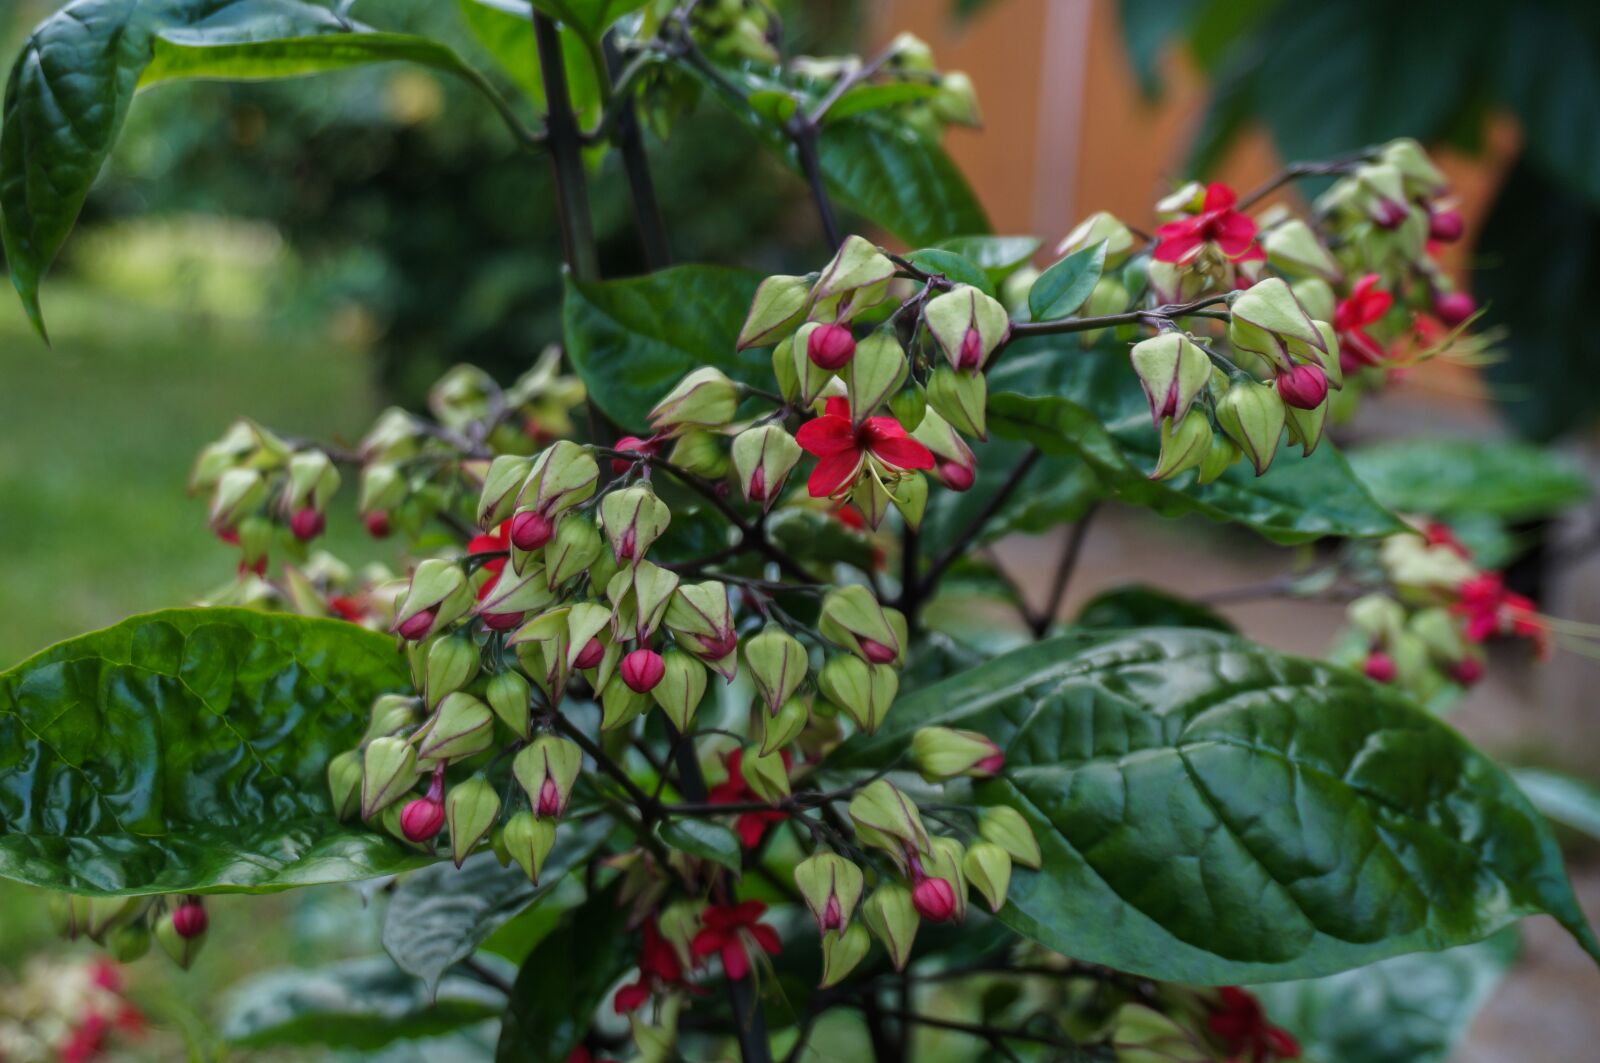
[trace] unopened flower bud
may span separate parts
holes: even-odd
[[[574,659],[573,667],[582,670],[588,670],[599,665],[605,654],[605,645],[596,637],[592,637],[585,644]]]
[[[1213,434],[1209,420],[1201,410],[1196,408],[1189,411],[1181,420],[1163,419],[1160,423],[1160,450],[1157,465],[1150,475],[1151,480],[1166,480],[1202,465],[1212,446]]]
[[[445,559],[431,558],[419,563],[395,617],[394,630],[404,638],[418,641],[466,614],[473,602],[473,592],[461,567]]]
[[[932,100],[933,109],[938,118],[944,122],[976,128],[982,125],[976,91],[969,76],[961,71],[951,71],[943,74],[938,81],[938,91]]]
[[[953,370],[979,371],[1009,335],[1011,326],[1009,314],[999,301],[971,286],[961,285],[928,301],[923,312],[924,323]]]
[[[416,751],[410,743],[398,737],[380,737],[368,743],[363,762],[362,795],[361,808],[362,818],[370,820],[379,812],[391,805],[412,787],[418,776]]]
[[[153,938],[151,931],[143,922],[135,922],[118,927],[112,930],[107,939],[106,946],[109,953],[118,963],[131,963],[143,957],[149,951]]]
[[[753,750],[747,750],[740,762],[741,775],[745,782],[757,797],[770,803],[776,803],[791,795],[787,760],[782,753],[763,755]]]
[[[1202,484],[1211,483],[1223,474],[1240,456],[1239,448],[1230,440],[1222,436],[1213,434],[1211,444],[1197,469],[1197,483]]]
[[[1223,432],[1238,445],[1260,476],[1269,467],[1279,444],[1285,421],[1284,403],[1273,387],[1242,378],[1232,384],[1216,405],[1217,421]]]
[[[642,559],[646,551],[667,528],[671,519],[670,510],[647,485],[616,490],[605,496],[600,506],[601,520],[615,560],[620,564],[633,564]]]
[[[838,984],[854,970],[870,949],[871,936],[866,927],[859,923],[852,923],[841,931],[827,931],[822,938],[823,970],[819,988],[828,988]]]
[[[446,696],[462,689],[476,677],[480,666],[481,654],[478,647],[471,638],[463,634],[441,637],[428,650],[424,689],[427,704],[431,707],[436,705]]]
[[[760,633],[746,640],[743,649],[747,668],[769,714],[776,714],[795,692],[807,673],[809,658],[804,646],[778,626],[770,625]]]
[[[788,746],[803,731],[810,721],[810,711],[805,699],[792,696],[775,715],[761,715],[759,719],[761,731],[760,753],[764,755],[775,753]]]
[[[449,825],[452,859],[458,868],[477,845],[491,830],[499,814],[501,802],[493,786],[483,776],[476,776],[451,788],[444,802],[445,814]]]
[[[456,692],[445,697],[425,727],[417,749],[418,759],[448,762],[468,758],[488,749],[493,739],[493,714],[487,705],[470,694]]]
[[[511,518],[508,537],[511,544],[521,551],[530,552],[537,550],[546,545],[555,534],[555,524],[550,518],[532,508],[515,513]]]
[[[618,439],[612,449],[622,454],[636,454],[647,457],[656,455],[660,451],[661,442],[652,438],[648,440],[629,435]],[[614,457],[611,461],[612,472],[619,476],[627,472],[634,462],[627,457]]]
[[[673,466],[690,474],[711,480],[719,480],[727,474],[730,464],[722,435],[711,431],[690,429],[678,436],[667,458]]]
[[[1329,414],[1329,403],[1325,403],[1308,410],[1286,405],[1285,409],[1286,425],[1291,445],[1301,445],[1303,456],[1307,456],[1314,451],[1322,436]]]
[[[1414,138],[1398,138],[1385,144],[1380,154],[1381,161],[1398,171],[1407,190],[1413,195],[1423,197],[1435,195],[1444,190],[1447,183],[1443,174],[1432,161],[1425,150]]]
[[[822,635],[873,664],[889,664],[898,657],[902,646],[885,610],[869,588],[858,584],[851,584],[830,590],[823,598],[819,627]]]
[[[1456,662],[1448,670],[1449,677],[1456,683],[1465,687],[1470,687],[1480,682],[1484,675],[1485,669],[1482,661],[1472,656],[1467,656]]]
[[[625,684],[636,693],[644,694],[652,691],[661,681],[665,673],[665,666],[662,656],[651,648],[639,648],[624,656],[619,667],[619,673]]]
[[[704,367],[690,373],[649,412],[648,419],[655,432],[671,432],[689,426],[720,427],[732,421],[736,414],[739,398],[738,386],[721,371],[713,367]]]
[[[1429,239],[1448,244],[1458,241],[1464,233],[1464,223],[1459,212],[1450,208],[1430,209],[1428,220]]]
[[[1391,683],[1395,680],[1397,673],[1396,664],[1390,655],[1381,651],[1372,651],[1364,659],[1362,669],[1364,674],[1369,678],[1380,683]]]
[[[559,440],[536,457],[533,468],[517,498],[517,509],[531,508],[551,518],[579,504],[593,495],[597,488],[599,477],[599,465],[588,448],[566,440]]]
[[[859,867],[834,852],[820,851],[795,866],[794,880],[807,906],[817,923],[819,932],[843,930],[850,922],[864,889],[864,876]]]
[[[89,937],[97,943],[104,944],[107,936],[113,929],[130,921],[140,912],[143,903],[140,898],[121,896],[90,898],[88,902],[87,919],[84,928]]]
[[[543,863],[554,845],[556,830],[553,820],[537,818],[532,812],[522,811],[511,816],[501,834],[502,844],[532,882],[537,884]]]
[[[856,353],[856,343],[848,327],[833,323],[827,323],[810,330],[806,340],[806,355],[811,362],[821,369],[831,372],[836,372],[848,364]]]
[[[1268,262],[1275,268],[1295,278],[1312,277],[1327,283],[1338,283],[1343,277],[1343,270],[1308,224],[1299,218],[1292,218],[1265,231],[1261,239],[1261,245],[1266,254]]]
[[[879,886],[866,901],[863,910],[864,921],[873,934],[883,943],[896,969],[903,970],[910,956],[920,919],[911,891],[900,885],[891,883]]]
[[[945,485],[953,490],[964,491],[970,488],[975,480],[977,460],[973,452],[958,432],[936,411],[926,411],[911,436],[925,445],[936,459],[935,471]]]
[[[914,803],[886,780],[881,779],[869,784],[852,798],[848,810],[862,842],[884,849],[898,862],[904,862],[906,848],[921,851],[927,851],[931,842]]]
[[[705,694],[708,680],[706,669],[696,658],[680,650],[672,649],[659,656],[663,666],[661,677],[649,692],[679,732],[686,732]],[[627,658],[624,658],[623,667],[627,666]]]
[[[1109,212],[1101,211],[1090,215],[1069,233],[1057,248],[1057,256],[1063,256],[1102,243],[1106,244],[1104,266],[1108,269],[1116,267],[1126,259],[1135,247],[1135,237],[1125,224]]]
[[[385,539],[391,534],[392,528],[391,520],[387,511],[379,510],[364,514],[362,519],[364,528],[371,537],[378,539]]]
[[[1398,602],[1384,594],[1372,593],[1357,599],[1347,607],[1347,618],[1370,642],[1390,642],[1405,627],[1406,615],[1405,608]]]
[[[775,275],[767,278],[758,286],[749,312],[739,334],[736,350],[767,346],[776,342],[799,323],[811,296],[811,277]]]
[[[541,817],[560,818],[565,812],[582,764],[582,750],[574,742],[552,735],[541,735],[517,754],[512,763],[512,774],[526,793],[535,815]]]
[[[979,832],[982,839],[1000,846],[1017,865],[1037,870],[1042,866],[1042,857],[1035,835],[1022,814],[1010,806],[996,805],[983,808],[979,817]]]
[[[1004,755],[996,743],[978,732],[937,726],[920,728],[912,738],[912,756],[924,779],[931,783],[958,777],[990,778],[997,774],[1004,763]]]
[[[898,691],[898,676],[890,666],[869,664],[861,658],[850,655],[838,655],[829,658],[818,676],[818,685],[830,702],[847,713],[862,730],[869,734],[874,733],[883,721]]]
[[[798,443],[781,425],[771,423],[750,428],[738,435],[732,445],[732,455],[741,488],[746,498],[767,508],[779,497],[788,476],[800,459],[802,451]]]
[[[1284,280],[1270,276],[1233,297],[1230,307],[1229,338],[1236,349],[1260,355],[1281,371],[1291,366],[1291,355],[1307,360],[1308,352],[1325,350],[1325,341]]]
[[[247,515],[257,509],[265,499],[267,492],[267,482],[257,470],[245,468],[228,469],[218,480],[214,492],[210,510],[209,521],[213,528],[233,528]]]
[[[1477,310],[1477,305],[1472,296],[1464,292],[1436,292],[1433,301],[1433,310],[1436,317],[1447,326],[1453,328],[1463,324],[1473,317]]]
[[[880,328],[871,333],[859,346],[855,356],[843,372],[852,417],[858,423],[874,413],[900,389],[909,375],[909,368],[904,351],[892,328]]]
[[[967,851],[963,861],[963,869],[967,879],[985,899],[992,912],[998,912],[1005,904],[1012,868],[1012,859],[1003,848],[991,842],[979,841],[972,845]]]
[[[619,674],[610,678],[602,688],[600,700],[602,709],[601,726],[602,731],[611,731],[627,725],[646,711],[652,700],[650,694],[634,691]]]
[[[503,454],[494,458],[485,474],[476,514],[478,526],[485,531],[499,524],[512,514],[517,499],[534,465],[533,459],[523,455]]]
[[[209,921],[206,913],[199,900],[185,900],[156,921],[154,935],[162,949],[182,970],[189,970],[205,941]]]
[[[341,820],[351,819],[361,808],[362,767],[361,754],[356,750],[348,750],[330,759],[327,771],[334,815]]]
[[[907,432],[915,434],[925,420],[927,408],[926,394],[920,384],[913,380],[901,388],[889,401],[889,411]]]
[[[944,922],[952,919],[956,911],[956,901],[954,889],[950,883],[943,878],[927,877],[917,882],[912,891],[913,905],[920,916],[932,922]]]
[[[307,506],[296,510],[291,515],[289,525],[291,533],[299,542],[308,542],[319,536],[325,528],[326,521],[322,512]]]
[[[847,236],[834,257],[826,267],[813,291],[814,308],[813,315],[816,320],[843,320],[880,300],[888,282],[896,272],[895,264],[873,244],[859,236]],[[815,307],[834,313],[828,317],[817,317]]]
[[[1180,422],[1211,377],[1212,367],[1209,357],[1183,333],[1165,332],[1133,345],[1130,354],[1130,359],[1148,400],[1153,423],[1158,424],[1164,417]]]
[[[544,554],[546,586],[553,590],[591,568],[604,552],[604,543],[594,523],[587,515],[569,512],[558,524],[554,538],[546,545]]]
[[[531,687],[527,680],[516,670],[508,668],[492,676],[488,683],[485,694],[488,703],[495,715],[499,717],[513,733],[522,738],[529,737],[529,722]]]
[[[927,403],[956,429],[965,435],[985,440],[986,431],[987,378],[979,372],[958,372],[946,366],[938,366],[930,375],[926,389]]]
[[[443,805],[440,801],[431,797],[424,797],[411,800],[403,807],[400,817],[400,825],[405,838],[414,843],[423,843],[431,840],[439,833],[445,823],[445,813]]]
[[[1328,378],[1319,365],[1297,364],[1291,368],[1276,375],[1277,390],[1284,403],[1301,410],[1311,410],[1321,406],[1326,399],[1329,387]]]
[[[808,357],[810,338],[816,331],[828,326],[817,322],[808,322],[800,328],[790,340],[777,348],[775,353],[787,351],[791,360],[787,377],[792,377],[794,394],[789,400],[808,404],[812,402],[834,383],[837,378],[832,371],[823,368]],[[784,385],[785,374],[780,373],[780,387]]]

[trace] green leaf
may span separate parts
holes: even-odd
[[[771,382],[771,352],[759,348],[736,352],[737,335],[762,277],[751,271],[689,264],[628,280],[586,283],[567,277],[563,317],[567,355],[588,388],[589,398],[612,420],[636,433],[646,430],[648,411],[687,373],[703,366],[714,366],[743,383]]]
[[[386,956],[350,960],[315,969],[290,968],[257,975],[231,991],[225,1004],[221,1035],[228,1043],[241,1048],[310,1045],[371,1051],[398,1040],[434,1036],[497,1016],[505,1006],[502,993],[464,974],[447,976],[434,992],[420,980],[399,970]]]
[[[1540,167],[1570,188],[1580,192],[1593,204],[1600,204],[1600,149],[1592,135],[1592,117],[1600,107],[1600,60],[1594,44],[1600,35],[1600,14],[1589,4],[1522,4],[1509,7],[1504,36],[1497,36],[1491,55],[1498,61],[1500,89],[1519,121],[1529,154]]]
[[[1524,768],[1514,770],[1511,774],[1517,785],[1539,811],[1554,822],[1581,832],[1600,840],[1600,788],[1589,782],[1546,770]]]
[[[460,869],[445,861],[405,876],[389,903],[382,934],[383,947],[401,969],[420,978],[430,989],[440,984],[445,972],[469,956],[500,927],[553,891],[572,868],[588,860],[604,841],[610,828],[604,821],[567,825],[558,831],[556,844],[547,858],[537,887],[516,864],[504,868],[490,851],[469,856]]]
[[[912,252],[906,257],[915,265],[931,274],[942,275],[953,282],[972,286],[992,297],[997,293],[987,273],[975,263],[954,251],[938,248],[928,248]]]
[[[612,984],[630,964],[635,949],[626,924],[628,909],[620,904],[616,886],[592,894],[584,904],[570,913],[565,923],[536,947],[520,969],[503,1021],[496,1059],[503,1063],[562,1063],[588,1030],[594,1012],[604,1000]]]
[[[1175,627],[1204,629],[1232,633],[1237,630],[1231,622],[1205,605],[1176,596],[1154,587],[1140,584],[1130,584],[1106,591],[1087,602],[1074,622],[1074,627],[1092,629],[1124,629],[1154,627]]]
[[[742,849],[738,837],[727,826],[702,819],[687,817],[667,821],[660,829],[661,840],[671,847],[696,857],[718,863],[738,875],[742,869]]]
[[[1119,344],[1086,349],[1075,342],[1045,343],[1030,339],[1011,345],[990,375],[989,424],[991,433],[1029,441],[1048,454],[1078,456],[1092,468],[1107,491],[1123,502],[1147,506],[1168,517],[1194,513],[1246,525],[1270,540],[1282,543],[1304,542],[1324,536],[1371,537],[1393,534],[1405,527],[1378,503],[1327,441],[1307,459],[1284,446],[1266,475],[1257,478],[1248,464],[1240,461],[1210,485],[1198,485],[1192,473],[1162,483],[1147,479],[1159,453],[1159,438],[1150,421],[1147,402]]]
[[[546,109],[546,99],[532,23],[532,7],[526,0],[457,0],[458,9],[472,34],[524,95],[542,112]],[[575,31],[563,26],[558,29],[572,108],[582,124],[590,124],[599,116],[600,96],[591,53]]]
[[[931,82],[915,81],[873,84],[859,84],[846,91],[829,109],[823,119],[824,126],[859,114],[907,103],[931,99],[939,94],[940,88]]]
[[[611,24],[625,15],[647,6],[648,0],[535,0],[536,7],[562,22],[572,26],[592,40],[597,41]]]
[[[1416,438],[1389,440],[1357,449],[1347,455],[1354,471],[1381,503],[1395,511],[1443,517],[1486,515],[1513,522],[1550,516],[1587,501],[1591,493],[1587,477],[1577,464],[1553,452],[1513,441],[1476,438]]]
[[[1307,1063],[1444,1063],[1466,1032],[1475,1014],[1497,987],[1516,958],[1519,940],[1515,929],[1508,928],[1482,941],[1439,952],[1407,955],[1322,978],[1253,987],[1270,1020],[1296,1035]]]
[[[986,272],[993,284],[997,285],[1019,267],[1028,262],[1043,242],[1034,236],[979,236],[956,236],[940,241],[936,247],[954,252],[975,263]]]
[[[360,742],[373,698],[408,686],[407,676],[389,638],[347,623],[233,609],[180,609],[149,614],[61,643],[0,675],[0,877],[84,895],[259,891],[363,879],[407,870],[432,860],[358,824],[341,824],[332,816],[325,774],[328,759]]]
[[[877,736],[850,740],[830,759],[830,768],[878,768],[894,761],[915,729],[933,724],[976,730],[996,741],[1006,753],[1002,776],[974,786],[978,803],[1013,805],[1029,820],[1045,857],[1042,872],[1017,872],[1001,920],[1026,937],[1077,959],[1163,980],[1195,984],[1247,983],[1319,976],[1419,950],[1436,950],[1481,939],[1524,915],[1548,911],[1599,961],[1600,947],[1574,900],[1551,830],[1503,772],[1452,730],[1394,690],[1332,665],[1288,657],[1225,634],[1189,629],[1154,629],[1136,633],[1067,636],[1021,649],[899,700]]]
[[[1104,241],[1069,254],[1045,270],[1036,280],[1030,290],[1028,300],[1032,318],[1036,321],[1056,320],[1072,314],[1086,301],[1103,273],[1106,245]]]
[[[397,60],[417,62],[464,78],[487,94],[514,129],[521,130],[493,89],[448,47],[425,38],[377,32],[344,20],[326,8],[294,0],[147,0],[137,3],[74,0],[36,28],[12,68],[5,95],[0,142],[0,231],[13,282],[36,329],[45,336],[38,290],[42,278],[70,232],[91,185],[118,136],[137,88],[177,78],[276,78]]]

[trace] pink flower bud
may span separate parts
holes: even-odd
[[[968,772],[968,776],[983,778],[991,778],[997,775],[1003,768],[1005,761],[1004,752],[997,752],[979,760]]]
[[[1276,384],[1280,396],[1286,405],[1305,410],[1316,409],[1325,401],[1329,386],[1326,374],[1321,367],[1307,364],[1297,364],[1287,371],[1277,375]]]
[[[636,529],[630,525],[623,533],[617,545],[616,558],[618,562],[630,561],[635,557],[637,550],[637,536]]]
[[[807,340],[807,356],[817,367],[830,371],[841,369],[851,361],[857,347],[848,328],[832,323],[820,325],[813,330]]]
[[[746,491],[747,497],[752,501],[763,502],[767,500],[767,489],[765,472],[763,466],[757,465],[751,475]]]
[[[636,693],[646,693],[653,689],[662,679],[665,669],[664,661],[656,651],[646,648],[640,648],[629,653],[622,660],[620,666],[620,674],[625,684]]]
[[[392,530],[388,511],[378,510],[369,513],[364,516],[363,521],[368,534],[374,538],[381,539],[388,537]]]
[[[408,618],[396,628],[397,633],[404,639],[411,641],[419,641],[425,638],[431,631],[437,615],[437,609],[425,609]]]
[[[425,797],[411,800],[401,811],[400,822],[402,832],[408,840],[418,843],[432,839],[440,832],[445,821],[445,810],[441,801]]]
[[[1380,651],[1372,651],[1367,657],[1363,666],[1363,671],[1367,677],[1382,683],[1391,683],[1396,677],[1396,667],[1392,657]]]
[[[937,472],[941,481],[947,488],[959,492],[963,492],[971,488],[975,479],[975,473],[972,468],[952,461],[938,463]]]
[[[519,625],[527,614],[520,612],[482,613],[481,618],[486,628],[493,631],[507,631]]]
[[[172,928],[181,938],[190,939],[198,937],[206,932],[209,922],[208,915],[202,904],[197,900],[190,900],[180,904],[172,913]]]
[[[1458,326],[1473,316],[1477,308],[1475,300],[1466,292],[1447,292],[1436,294],[1433,303],[1434,312],[1441,322],[1450,327]]]
[[[1396,229],[1405,222],[1409,212],[1407,206],[1402,202],[1385,198],[1381,198],[1372,206],[1371,216],[1375,224],[1382,228],[1389,230]]]
[[[659,449],[659,444],[653,439],[643,439],[633,436],[626,436],[619,439],[611,449],[620,452],[645,456],[654,456]],[[630,459],[618,457],[611,460],[612,474],[620,475],[626,472],[633,463]]]
[[[963,336],[960,351],[958,369],[971,370],[980,368],[983,362],[984,354],[982,337],[976,328],[970,326]]]
[[[892,662],[897,655],[894,648],[868,638],[860,638],[860,645],[863,654],[869,662],[876,664],[886,664]]]
[[[297,509],[290,517],[290,529],[295,538],[302,542],[310,541],[322,533],[325,527],[325,516],[310,506]]]
[[[1475,658],[1467,657],[1455,663],[1450,670],[1450,677],[1457,683],[1463,686],[1472,686],[1481,681],[1484,675],[1484,665]]]
[[[730,629],[722,633],[709,637],[700,637],[698,656],[711,661],[719,661],[725,658],[737,648],[738,643],[737,634]]]
[[[943,922],[952,918],[956,908],[956,900],[953,887],[944,878],[926,877],[916,883],[912,892],[913,904],[919,914],[924,918],[932,922]]]
[[[823,912],[820,922],[820,929],[825,932],[829,930],[841,930],[844,923],[840,906],[839,900],[836,894],[830,894]]]
[[[564,811],[564,804],[561,791],[553,778],[547,777],[544,781],[540,789],[538,801],[535,811],[536,815],[543,817],[560,817]]]
[[[1453,243],[1460,239],[1464,230],[1464,223],[1459,213],[1451,208],[1429,212],[1429,238],[1444,243]]]
[[[216,537],[225,544],[236,546],[240,545],[240,538],[239,533],[236,527],[227,526],[229,527],[219,527],[215,529]]]
[[[584,670],[596,667],[603,659],[605,652],[605,648],[598,638],[590,638],[574,661],[574,667]]]
[[[537,511],[525,511],[515,514],[511,519],[509,537],[512,544],[520,550],[527,551],[536,550],[543,546],[552,538],[554,531],[553,521]]]

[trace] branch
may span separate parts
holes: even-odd
[[[956,539],[933,563],[928,572],[917,585],[916,598],[924,601],[937,586],[945,571],[958,559],[966,553],[983,529],[1015,492],[1042,454],[1038,447],[1031,447],[1013,470],[1007,480],[963,530]]]
[[[909,1011],[895,1010],[884,1013],[905,1022],[962,1033],[984,1040],[998,1049],[1003,1049],[1004,1040],[1018,1040],[1070,1050],[1080,1047],[1076,1042],[1061,1036],[1044,1034],[1015,1028],[1000,1027],[987,1024],[956,1021]]]
[[[619,783],[647,821],[659,819],[661,815],[661,805],[653,798],[644,792],[620,766],[606,754],[602,748],[558,710],[553,714],[554,727],[570,739],[595,761],[599,768]]]
[[[798,114],[787,126],[787,131],[795,146],[800,167],[809,187],[825,236],[831,248],[836,250],[844,240],[826,188],[817,151],[818,130],[816,126],[800,118]]]
[[[653,272],[671,264],[671,251],[664,222],[656,195],[638,120],[631,97],[611,88],[610,78],[619,61],[612,32],[607,32],[602,43],[605,72],[601,76],[608,111],[614,106],[616,115],[612,138],[619,148],[633,203],[636,222],[647,268]],[[631,69],[622,73],[622,79],[630,76]]]
[[[1099,508],[1099,503],[1095,501],[1075,524],[1067,539],[1061,559],[1058,564],[1051,590],[1045,609],[1029,623],[1035,640],[1041,639],[1059,614],[1066,590],[1079,559],[1082,547],[1091,523]]]
[[[1367,148],[1349,155],[1326,161],[1293,163],[1285,167],[1279,173],[1238,200],[1234,209],[1241,211],[1248,209],[1281,187],[1301,178],[1320,176],[1332,176],[1350,172],[1358,165],[1375,157],[1377,153],[1373,149]]]
[[[546,140],[551,152],[555,177],[565,262],[578,280],[594,280],[599,278],[598,257],[593,235],[586,180],[581,153],[581,135],[570,99],[558,26],[553,19],[535,9],[532,16],[541,73],[548,107]]]
[[[1068,317],[1050,321],[1013,323],[1008,341],[1031,336],[1066,334],[1095,330],[1127,324],[1154,324],[1160,321],[1189,316],[1219,317],[1205,312],[1206,308],[1227,302],[1230,296],[1226,294],[1217,294],[1180,304],[1168,304],[1149,309],[1133,310],[1117,314],[1086,317]],[[1218,319],[1226,319],[1226,315],[1221,315]]]

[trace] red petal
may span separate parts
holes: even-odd
[[[903,426],[896,418],[888,416],[874,416],[866,419],[862,426],[862,435],[871,443],[883,439],[904,438],[907,434]]]
[[[821,458],[808,480],[808,491],[812,497],[831,497],[854,480],[861,464],[861,452],[853,448],[839,452]]]
[[[750,931],[759,946],[770,955],[777,955],[781,949],[781,941],[775,930],[771,927],[763,924],[751,926]]]
[[[825,399],[824,414],[830,416],[841,417],[847,420],[850,419],[851,414],[847,398],[836,396]]]
[[[742,943],[737,941],[730,941],[721,947],[721,957],[727,977],[735,981],[741,980],[748,975],[750,965],[748,955]]]
[[[691,943],[691,953],[696,956],[707,956],[720,950],[727,940],[727,934],[720,930],[708,928],[702,930],[696,934]]]
[[[1184,261],[1197,252],[1204,242],[1198,235],[1190,233],[1161,238],[1152,254],[1156,261],[1176,264]]]
[[[804,450],[817,456],[824,457],[847,450],[854,450],[856,446],[856,433],[848,418],[826,415],[811,420],[800,426],[795,437]]]
[[[874,456],[887,463],[901,469],[931,469],[934,464],[932,454],[925,445],[909,437],[896,439],[882,439],[873,443],[871,450]]]
[[[615,997],[614,1007],[617,1014],[623,1014],[636,1010],[649,1000],[650,991],[642,977],[636,982],[625,985],[618,990]]]
[[[1256,233],[1256,223],[1244,214],[1230,211],[1218,218],[1213,228],[1215,241],[1224,254],[1231,258],[1237,258],[1250,250]]]
[[[1236,195],[1229,185],[1219,182],[1211,182],[1207,187],[1203,207],[1204,212],[1223,211],[1233,207],[1237,200]]]
[[[742,847],[746,849],[754,849],[759,845],[766,831],[767,821],[761,813],[747,813],[739,816],[735,825],[736,831],[740,838]]]

